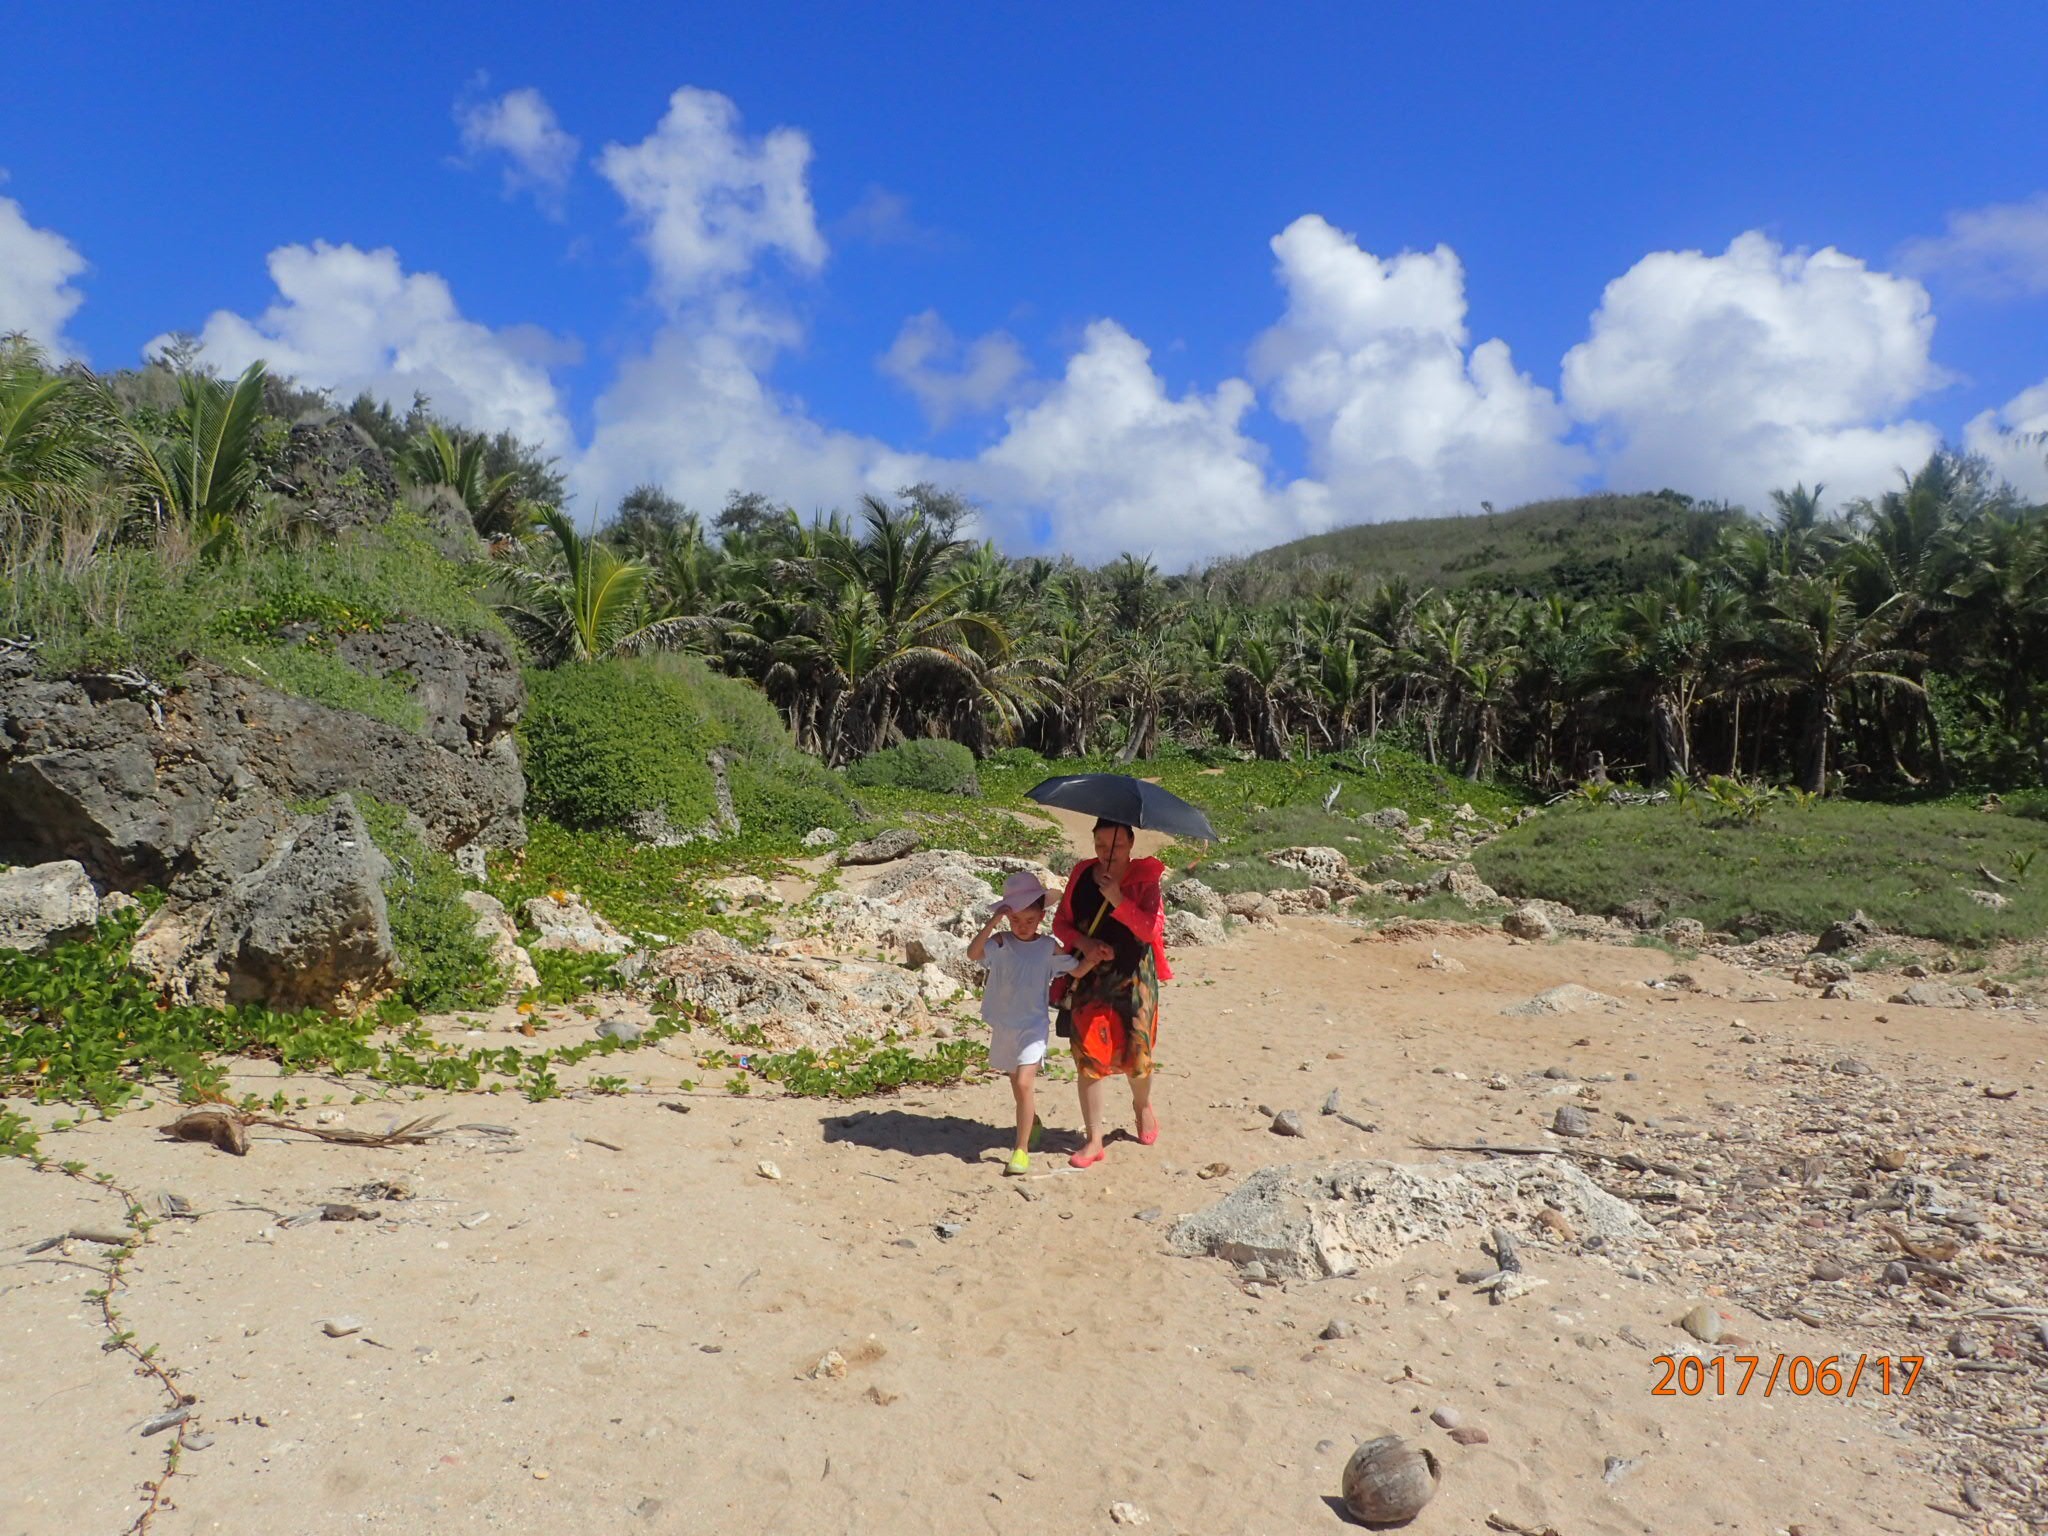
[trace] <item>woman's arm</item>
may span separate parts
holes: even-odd
[[[1127,875],[1122,890],[1123,899],[1114,909],[1111,915],[1141,941],[1155,948],[1163,944],[1165,924],[1162,886],[1156,881],[1137,882]]]

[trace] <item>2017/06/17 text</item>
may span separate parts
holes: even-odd
[[[1771,1361],[1768,1373],[1759,1380],[1765,1357],[1734,1355],[1706,1359],[1696,1356],[1658,1355],[1651,1362],[1664,1370],[1651,1392],[1656,1396],[1746,1395],[1753,1391],[1767,1397],[1780,1390],[1798,1396],[1854,1397],[1859,1389],[1903,1396],[1911,1394],[1924,1364],[1924,1356],[1857,1356],[1851,1365],[1835,1354],[1817,1360],[1809,1356],[1779,1354]]]

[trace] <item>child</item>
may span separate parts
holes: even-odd
[[[990,1065],[1008,1075],[1016,1102],[1015,1146],[1005,1172],[1019,1176],[1029,1171],[1029,1150],[1039,1130],[1035,1108],[1035,1076],[1048,1048],[1048,992],[1053,976],[1082,974],[1089,967],[1078,956],[1063,952],[1052,936],[1041,934],[1048,892],[1034,875],[1020,871],[1009,876],[987,922],[966,951],[970,960],[987,968],[981,1015],[990,1028]],[[1007,919],[1008,933],[997,933]]]

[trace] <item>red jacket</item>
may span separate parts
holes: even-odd
[[[1135,936],[1153,947],[1159,981],[1172,979],[1164,944],[1165,920],[1162,883],[1166,868],[1157,858],[1132,859],[1121,882],[1125,899],[1109,914]],[[1073,919],[1073,892],[1080,881],[1089,876],[1099,861],[1091,858],[1074,865],[1053,922],[1053,935],[1068,949],[1076,949],[1085,935]]]

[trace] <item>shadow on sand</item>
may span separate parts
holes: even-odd
[[[1006,1153],[1012,1144],[1012,1126],[987,1120],[971,1120],[951,1115],[930,1115],[897,1110],[858,1112],[825,1120],[821,1127],[823,1141],[848,1143],[908,1156],[949,1156],[970,1164],[988,1160],[991,1153]],[[1039,1151],[1064,1156],[1084,1145],[1081,1130],[1046,1127]],[[1127,1131],[1110,1131],[1107,1141],[1132,1140]]]

